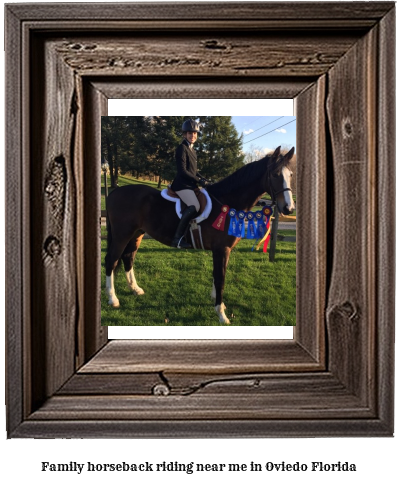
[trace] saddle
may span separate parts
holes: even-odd
[[[212,209],[212,202],[208,192],[204,189],[196,188],[194,191],[200,203],[200,210],[199,215],[189,224],[191,225],[190,230],[193,246],[196,249],[204,248],[202,241],[201,226],[200,228],[199,223],[207,219]],[[176,211],[178,217],[181,218],[183,210],[187,207],[175,192],[169,187],[161,191],[161,196],[166,200],[174,202]]]
[[[206,207],[207,203],[207,199],[206,195],[202,192],[200,188],[196,188],[195,187],[194,192],[196,196],[199,201],[200,205],[199,215],[202,215]],[[168,186],[167,189],[167,195],[171,197],[171,198],[178,199],[180,200],[181,208],[181,212],[185,211],[184,210],[187,206],[179,197],[177,193],[172,190],[170,186]]]
[[[212,209],[212,202],[208,192],[204,189],[196,188],[195,193],[200,203],[200,211],[198,216],[193,220],[198,223],[206,219],[207,219]],[[176,193],[169,187],[161,191],[161,195],[165,200],[171,201],[175,203],[176,212],[178,217],[181,218],[182,212],[186,206]]]

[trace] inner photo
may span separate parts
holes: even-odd
[[[296,119],[292,116],[188,116],[102,116],[101,131],[101,249],[102,265],[101,320],[103,326],[294,326],[296,317]]]

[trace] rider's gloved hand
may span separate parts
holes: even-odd
[[[199,181],[199,185],[203,187],[204,188],[211,183],[204,178],[201,178]]]

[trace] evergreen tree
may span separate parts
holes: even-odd
[[[138,116],[128,116],[126,120],[128,131],[125,143],[126,150],[124,154],[124,158],[121,162],[121,167],[124,172],[130,172],[137,178],[144,174],[150,174],[149,161],[149,155],[151,143],[151,124],[150,117]]]
[[[219,180],[225,177],[241,167],[244,163],[244,155],[242,152],[242,136],[239,136],[230,116],[212,116],[208,117],[200,117],[200,122],[203,126],[201,131],[202,135],[198,140],[197,144],[198,164],[199,169],[202,175],[209,179],[215,180]]]
[[[158,187],[160,188],[163,180],[171,181],[176,173],[175,164],[175,151],[180,142],[179,127],[181,132],[181,121],[183,117],[175,116],[166,117],[158,116],[153,116],[152,120],[149,155],[150,159],[149,164],[152,173],[158,177]]]
[[[118,172],[132,172],[137,178],[144,174],[152,174],[158,176],[158,188],[162,181],[172,181],[176,174],[175,152],[182,139],[182,123],[189,118],[199,121],[202,125],[201,133],[195,145],[198,157],[198,168],[200,173],[208,179],[218,180],[232,173],[244,164],[244,155],[242,151],[242,137],[239,137],[230,117],[163,116],[135,117],[121,117],[102,117],[102,159],[106,159],[110,165],[111,187],[118,186]]]
[[[102,159],[106,159],[109,165],[111,183],[111,187],[117,187],[117,178],[115,181],[115,170],[117,167],[117,163],[115,159],[115,141],[116,137],[114,129],[114,122],[113,117],[101,117],[101,131],[102,153]],[[116,177],[117,175],[117,169],[116,171]],[[117,149],[116,152],[117,155]]]

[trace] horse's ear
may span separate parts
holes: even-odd
[[[292,147],[290,151],[284,156],[284,158],[286,161],[290,161],[293,156],[295,151],[295,147]]]
[[[276,148],[272,156],[273,159],[276,159],[280,154],[281,146],[280,146]]]

